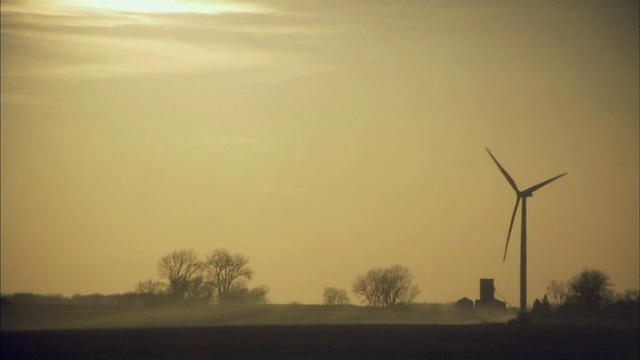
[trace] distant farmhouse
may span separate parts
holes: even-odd
[[[456,302],[456,306],[461,312],[470,313],[475,310],[491,312],[501,312],[506,310],[506,303],[502,301],[495,299],[495,292],[494,279],[480,279],[480,299],[475,300],[475,309],[474,306],[474,302],[470,299],[466,297],[461,298]]]

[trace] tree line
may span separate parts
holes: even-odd
[[[204,259],[200,259],[194,250],[184,249],[171,252],[159,260],[157,266],[157,274],[163,281],[146,280],[136,284],[135,291],[144,296],[145,304],[150,305],[167,302],[201,302],[215,304],[244,303],[267,303],[269,288],[263,285],[253,288],[248,288],[248,282],[253,278],[253,271],[248,266],[249,258],[240,254],[231,254],[227,249],[217,249],[206,255]]]
[[[143,306],[147,307],[174,304],[263,304],[269,302],[268,296],[270,289],[264,285],[252,288],[247,285],[253,277],[254,271],[248,266],[249,258],[240,254],[233,254],[225,249],[216,249],[200,258],[194,250],[182,249],[170,252],[158,260],[156,271],[160,280],[149,279],[135,283],[134,292],[106,295],[99,294],[83,295],[75,295],[70,298],[59,295],[42,295],[23,293],[2,296],[2,306],[8,306],[12,303],[126,307]],[[387,268],[373,268],[363,274],[358,274],[352,284],[352,291],[362,304],[375,307],[387,307],[412,303],[420,290],[414,283],[408,268],[400,265],[394,265]],[[325,287],[323,294],[323,305],[345,305],[351,303],[346,290],[333,287]]]
[[[573,316],[596,315],[623,316],[639,316],[640,297],[638,290],[629,290],[616,294],[613,290],[613,285],[608,274],[596,269],[585,269],[567,281],[557,280],[550,281],[542,300],[536,298],[531,309],[531,313],[537,315],[558,315]]]
[[[158,260],[156,270],[160,281],[150,279],[138,282],[133,293],[106,295],[97,294],[87,295],[74,295],[71,299],[58,295],[14,294],[10,296],[2,296],[3,306],[8,302],[40,304],[60,304],[106,306],[151,306],[182,303],[231,304],[263,304],[269,302],[268,296],[270,289],[264,285],[252,288],[247,285],[255,272],[248,266],[249,258],[240,254],[233,254],[225,249],[216,249],[201,258],[191,249],[174,250]],[[567,281],[553,280],[547,288],[542,300],[536,298],[531,309],[533,315],[577,315],[598,314],[638,316],[639,294],[637,290],[628,290],[624,293],[614,294],[608,274],[596,269],[586,269]],[[358,274],[352,282],[352,291],[362,304],[374,307],[389,307],[412,303],[420,291],[407,267],[400,265],[394,265],[386,268],[373,268],[362,274]],[[351,303],[346,290],[334,287],[324,287],[323,305],[345,305]]]
[[[269,287],[263,285],[255,288],[249,288],[247,282],[252,279],[254,272],[248,267],[249,258],[240,254],[233,254],[225,249],[214,250],[201,260],[193,250],[184,249],[171,252],[158,261],[157,272],[162,281],[146,280],[136,284],[135,291],[145,297],[145,305],[170,301],[176,302],[195,301],[207,302],[212,304],[249,303],[255,304],[268,302]],[[373,268],[363,275],[358,275],[354,281],[352,290],[365,306],[388,307],[412,302],[419,292],[419,288],[413,284],[412,277],[407,267],[395,265],[387,268]],[[323,305],[341,305],[350,303],[345,289],[326,287],[323,294]]]
[[[362,303],[368,306],[379,307],[390,307],[402,304],[411,304],[420,291],[418,286],[413,284],[412,276],[408,268],[400,265],[394,265],[387,268],[373,268],[364,274],[357,275],[352,285],[352,290]],[[346,289],[340,289],[332,287],[325,287],[323,295],[323,305],[342,305],[349,304],[349,299],[347,295]]]

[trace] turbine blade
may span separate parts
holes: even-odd
[[[496,164],[506,179],[515,191],[519,194],[519,191],[517,186],[514,180],[513,179],[501,165],[488,148],[487,146],[486,149],[489,154]]]
[[[521,196],[518,196],[516,202],[513,213],[511,218],[507,237],[506,242],[505,249],[503,257],[503,262],[505,262],[511,233],[515,219]]]
[[[561,174],[552,178],[542,182],[527,189],[522,192],[524,193],[532,193],[535,191],[548,184],[555,180],[568,174],[569,173],[564,173],[562,174]]]

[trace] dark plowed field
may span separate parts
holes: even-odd
[[[234,326],[227,327],[85,330],[57,330],[2,332],[2,359],[48,359],[63,358],[86,359],[170,359],[221,358],[449,358],[459,359],[480,358],[503,359],[526,358],[555,359],[639,359],[638,329],[605,328],[569,326],[534,326],[527,328],[514,328],[499,324],[491,325],[458,325],[454,326],[414,325]]]

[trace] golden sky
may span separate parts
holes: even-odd
[[[372,266],[407,265],[422,291],[416,301],[449,302],[465,296],[477,298],[480,277],[495,278],[496,290],[513,306],[518,305],[519,267],[519,218],[505,264],[502,260],[505,236],[516,196],[484,149],[488,146],[522,189],[566,171],[570,174],[536,192],[528,202],[529,303],[542,296],[550,280],[565,280],[587,267],[606,271],[619,291],[639,287],[639,14],[638,1],[373,1],[357,0],[325,1],[283,0],[258,2],[158,1],[3,0],[1,9],[2,291],[71,294],[131,292],[136,282],[156,277],[157,259],[176,249],[190,248],[202,255],[220,247],[248,256],[256,275],[251,285],[268,285],[273,303],[320,303],[325,285],[350,289],[352,280]]]

